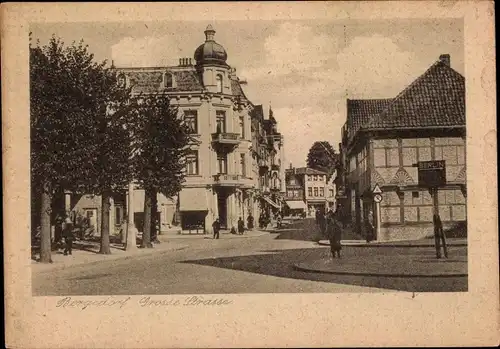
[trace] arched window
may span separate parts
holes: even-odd
[[[223,88],[222,75],[218,74],[216,77],[217,91],[218,93],[222,93],[223,92]]]
[[[164,88],[173,88],[174,86],[174,79],[172,73],[168,72],[165,72],[163,76],[163,80]]]

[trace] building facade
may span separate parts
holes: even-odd
[[[161,94],[169,97],[183,115],[198,143],[191,146],[187,161],[185,181],[177,197],[169,199],[158,193],[158,213],[161,233],[177,225],[181,229],[202,229],[207,232],[211,232],[213,222],[218,217],[223,228],[229,229],[236,226],[239,216],[245,220],[250,214],[258,217],[262,208],[261,197],[280,183],[279,162],[283,147],[283,139],[277,131],[276,120],[271,116],[258,119],[259,106],[254,106],[245,95],[235,69],[227,64],[227,54],[224,48],[215,41],[215,30],[209,25],[205,31],[205,41],[194,51],[194,58],[180,58],[178,66],[152,67],[115,68],[119,73],[119,81],[127,87],[131,88],[132,94]],[[134,213],[136,227],[141,231],[144,200],[144,190],[135,186],[133,193],[133,207],[127,207],[126,192],[116,194],[110,219],[116,229],[126,212]],[[70,206],[73,210],[89,217],[99,230],[100,198],[83,196]],[[268,172],[261,172],[258,165],[263,161],[269,163]],[[262,159],[256,157],[255,150],[260,151],[261,147],[268,149]],[[255,118],[259,127],[254,130]],[[260,132],[262,137],[255,137]]]
[[[336,188],[335,183],[335,174],[330,176],[325,172],[309,168],[294,168],[290,166],[286,173],[286,194],[285,198],[288,209],[291,214],[304,213],[308,216],[314,217],[317,209],[324,212],[330,207],[335,205]]]
[[[449,55],[441,55],[440,59],[397,96],[391,99],[365,100],[347,100],[347,120],[342,130],[341,157],[344,169],[342,181],[345,191],[345,207],[350,215],[353,226],[359,233],[364,234],[364,223],[369,211],[376,213],[372,192],[377,185],[382,189],[379,213],[375,214],[378,228],[377,240],[418,239],[432,234],[433,201],[427,188],[419,187],[418,170],[415,166],[418,161],[445,160],[447,185],[438,190],[438,210],[444,225],[449,226],[466,220],[466,145],[465,114],[465,78],[451,68]]]

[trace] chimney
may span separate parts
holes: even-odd
[[[442,54],[441,56],[440,54],[439,60],[449,67],[450,67],[450,55],[448,54]]]
[[[192,64],[192,60],[193,59],[189,58],[189,66],[193,65]]]
[[[289,168],[292,169],[293,169],[292,163],[290,161]]]
[[[179,58],[179,66],[182,66],[182,58]]]

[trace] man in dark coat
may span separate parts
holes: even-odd
[[[214,239],[219,239],[220,229],[220,223],[218,218],[217,218],[212,225],[214,237]]]
[[[242,218],[240,216],[239,219],[237,223],[238,227],[238,233],[239,235],[243,235],[245,229],[244,226],[244,222]]]
[[[341,259],[340,252],[342,248],[341,243],[341,228],[340,215],[338,211],[329,210],[326,216],[326,234],[330,242],[330,247],[332,255],[332,258],[336,258],[336,256]]]
[[[65,244],[64,255],[72,255],[72,246],[74,238],[73,225],[72,221],[68,216],[65,221],[65,225],[64,229],[63,234],[65,240]]]

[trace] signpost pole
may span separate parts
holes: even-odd
[[[376,225],[376,233],[375,240],[380,240],[381,217],[380,202],[375,202],[376,221],[375,223]]]

